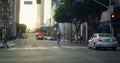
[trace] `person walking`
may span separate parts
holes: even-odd
[[[57,46],[60,47],[60,42],[61,40],[60,39],[61,35],[59,31],[57,34]]]
[[[6,32],[3,28],[2,35],[2,36],[3,48],[7,47],[8,48],[10,47],[7,45],[6,34]]]

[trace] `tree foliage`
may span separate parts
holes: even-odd
[[[74,3],[71,3],[75,0],[71,0],[67,1],[69,0],[64,0],[64,4],[62,4],[57,8],[55,12],[54,19],[58,22],[72,22],[73,16],[71,12],[72,10],[72,4]]]
[[[76,28],[75,27],[77,35],[78,33],[80,28],[80,24],[84,22],[88,22],[88,24],[90,23],[92,24],[88,26],[92,28],[96,27],[97,26],[92,26],[96,24],[95,19],[96,17],[100,17],[102,12],[106,10],[107,10],[107,8],[99,4],[93,0],[83,0],[83,2],[77,2],[77,0],[64,0],[64,4],[62,4],[57,8],[55,12],[54,19],[58,22],[65,22],[74,23],[74,24]],[[98,1],[106,5],[107,7],[109,3],[109,0],[100,0]],[[92,17],[90,18],[91,20],[88,19],[89,15],[90,16]],[[94,22],[91,22],[92,21]]]
[[[106,10],[108,9],[106,8],[101,5],[97,3],[93,0],[83,0],[83,2],[78,2],[75,0],[64,0],[64,4],[61,4],[55,12],[54,19],[58,22],[72,22],[72,19],[76,17],[78,20],[83,19],[84,20],[85,19],[90,15],[94,17],[96,16],[100,16],[101,15],[101,11],[102,13],[105,9]],[[109,3],[109,0],[100,0],[100,2],[106,5],[107,7]]]
[[[19,24],[22,34],[23,33],[27,32],[26,31],[27,26],[24,24]]]

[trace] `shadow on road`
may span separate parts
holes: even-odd
[[[101,48],[96,50],[97,51],[120,51],[120,49],[116,49],[116,50],[109,48],[103,49],[105,48]]]
[[[0,45],[0,49],[3,49],[5,47],[1,46]]]

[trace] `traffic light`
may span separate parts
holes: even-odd
[[[116,16],[117,17],[115,13],[112,13],[111,16],[111,20],[112,22],[116,20]]]
[[[112,13],[110,19],[111,17],[111,25],[113,29],[115,25],[118,17],[117,13]]]

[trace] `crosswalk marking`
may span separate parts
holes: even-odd
[[[62,46],[60,47],[54,46],[50,47],[22,47],[20,48],[16,47],[7,49],[10,50],[30,50],[43,49],[57,49],[64,48],[73,49],[86,48],[88,47],[78,46]]]

